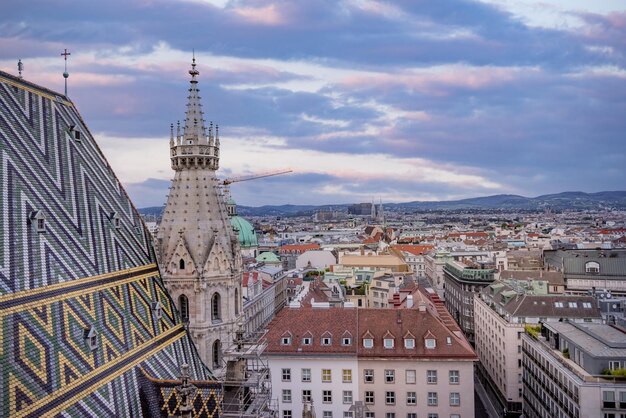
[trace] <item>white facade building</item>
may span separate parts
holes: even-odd
[[[353,417],[350,409],[356,401],[362,401],[366,406],[365,417],[470,417],[474,415],[474,364],[476,357],[471,347],[444,307],[423,299],[419,304],[410,309],[300,308],[296,309],[286,308],[268,326],[266,354],[271,373],[274,396],[278,398],[278,414],[285,418],[300,416],[305,400],[307,408],[312,406],[316,417]]]

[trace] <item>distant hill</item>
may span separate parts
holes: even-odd
[[[566,192],[544,195],[532,198],[516,195],[504,194],[450,201],[418,201],[398,203],[384,203],[385,209],[408,211],[435,210],[485,209],[512,209],[535,210],[551,209],[556,210],[581,209],[626,209],[626,191],[605,191],[596,193],[574,192]],[[312,205],[293,205],[270,205],[258,207],[237,206],[238,213],[243,216],[295,216],[310,215],[319,210],[330,210],[347,211],[349,204],[325,205],[318,206]],[[151,207],[138,210],[143,214],[159,215],[164,207]]]
[[[139,213],[144,216],[146,215],[150,215],[158,217],[160,217],[163,211],[165,206],[153,206],[155,207],[150,207],[142,208],[138,209]]]

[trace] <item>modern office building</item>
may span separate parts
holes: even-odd
[[[474,296],[485,287],[492,283],[495,279],[494,274],[496,270],[492,268],[483,268],[477,265],[468,265],[455,261],[449,261],[445,263],[444,272],[444,294],[446,307],[458,324],[470,342],[474,343]]]

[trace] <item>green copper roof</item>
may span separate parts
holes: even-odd
[[[230,221],[233,228],[237,230],[240,244],[242,248],[258,247],[258,242],[257,237],[253,227],[247,220],[239,216],[231,216]]]
[[[280,261],[277,255],[271,252],[263,252],[256,257],[256,261],[258,262],[275,263],[279,263]]]

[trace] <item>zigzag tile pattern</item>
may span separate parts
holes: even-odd
[[[178,313],[161,280],[149,234],[138,214],[73,104],[62,95],[0,72],[0,416],[127,417],[147,416],[141,401],[142,381],[136,370],[141,368],[153,386],[161,380],[171,382],[180,374],[180,364],[189,363],[193,379],[208,382],[199,403],[204,406],[201,416],[218,416],[221,389],[201,362],[180,320]],[[161,397],[164,411],[168,400]],[[90,330],[96,338],[90,339]]]

